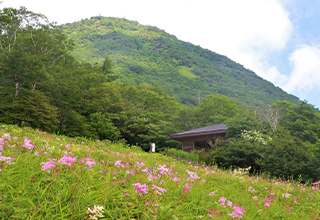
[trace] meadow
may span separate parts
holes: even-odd
[[[161,154],[143,152],[138,146],[131,146],[121,143],[115,143],[79,138],[73,138],[51,134],[27,127],[21,128],[16,126],[0,124],[0,219],[156,219],[300,219],[320,219],[320,203],[319,182],[306,185],[294,181],[270,178],[264,174],[249,176],[245,170],[232,171],[219,169],[215,166],[208,166],[198,163],[190,163],[179,161]]]

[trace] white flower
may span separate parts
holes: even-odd
[[[99,219],[96,217],[105,217],[102,214],[104,208],[101,206],[97,206],[95,204],[93,209],[89,208],[88,209],[86,213],[88,217],[88,219],[92,219],[95,220]]]

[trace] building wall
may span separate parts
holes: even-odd
[[[206,141],[211,140],[214,144],[214,142],[217,138],[221,138],[226,139],[226,133],[220,133],[218,134],[207,135],[201,136],[187,137],[182,140],[182,150],[188,152],[194,151],[195,149],[195,142],[198,141]]]
[[[188,152],[194,151],[194,141],[190,140],[185,140],[187,141],[182,141],[182,150]]]

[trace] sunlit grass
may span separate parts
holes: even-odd
[[[193,73],[192,73],[190,68],[188,67],[182,66],[178,66],[177,69],[180,75],[181,75],[189,79],[192,79],[199,78],[199,76],[197,76]]]
[[[194,152],[194,151],[189,153],[181,150],[180,149],[170,148],[166,150],[165,153],[169,155],[175,156],[177,157],[186,159],[191,161],[198,162],[199,160],[199,155]]]

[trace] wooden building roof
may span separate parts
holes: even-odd
[[[215,134],[223,133],[227,133],[227,125],[225,124],[215,124],[217,125],[213,125],[200,128],[183,132],[170,135],[170,138],[175,140],[179,140],[183,139],[187,137],[192,137],[208,135]]]

